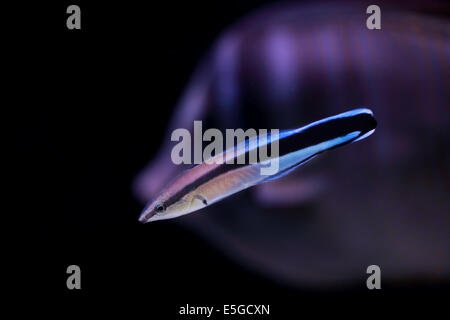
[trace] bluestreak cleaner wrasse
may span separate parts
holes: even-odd
[[[360,108],[323,119],[297,129],[283,131],[279,133],[278,139],[270,138],[264,140],[266,144],[277,142],[279,150],[277,159],[278,163],[278,170],[271,175],[263,174],[261,170],[267,163],[259,160],[255,163],[248,163],[240,164],[235,160],[233,164],[229,164],[230,157],[236,157],[242,154],[241,149],[245,154],[252,150],[247,141],[247,148],[233,148],[213,157],[227,159],[221,163],[217,163],[209,159],[198,165],[184,172],[178,177],[153,201],[149,202],[141,214],[139,221],[144,223],[153,221],[173,218],[199,210],[240,191],[255,185],[280,178],[319,154],[325,151],[363,139],[373,133],[376,127],[376,121],[371,110]],[[261,148],[261,140],[257,139],[256,148]]]

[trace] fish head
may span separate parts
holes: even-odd
[[[145,223],[160,220],[170,219],[175,218],[188,213],[192,212],[191,200],[189,195],[184,196],[176,201],[171,201],[171,198],[164,194],[162,194],[154,200],[149,202],[143,210],[139,218],[139,222]]]

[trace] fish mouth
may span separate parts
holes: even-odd
[[[140,223],[145,224],[147,221],[144,215],[141,215],[138,220]]]
[[[149,201],[142,210],[139,218],[138,221],[144,224],[145,223],[149,222],[149,219],[155,215],[157,213],[155,212],[156,211],[150,210],[152,203],[153,202]]]
[[[148,222],[149,222],[150,218],[151,218],[157,213],[155,212],[151,212],[149,213],[142,213],[138,220],[140,222],[144,224]]]

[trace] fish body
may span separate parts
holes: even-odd
[[[153,221],[173,218],[193,212],[208,206],[229,196],[252,186],[276,179],[281,177],[325,151],[366,138],[375,130],[376,123],[371,110],[363,108],[359,108],[320,120],[300,128],[281,132],[278,136],[263,140],[258,137],[250,138],[247,143],[225,151],[184,172],[169,185],[157,198],[146,206],[141,214],[139,221],[144,223]],[[254,163],[239,163],[233,160],[240,156],[245,156],[255,148],[260,148],[274,143],[278,143],[278,153],[275,158],[267,159],[259,159]],[[264,173],[263,168],[267,166],[268,161],[277,161],[278,169],[271,174]],[[224,161],[215,161],[219,159]]]

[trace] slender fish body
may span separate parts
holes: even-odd
[[[321,153],[328,150],[363,139],[373,133],[376,127],[376,122],[370,109],[361,108],[323,119],[300,128],[281,132],[277,138],[265,139],[256,138],[257,143],[247,143],[247,147],[228,150],[184,172],[177,178],[154,200],[145,207],[139,219],[143,223],[153,221],[173,218],[196,211],[212,204],[240,191],[255,185],[280,178]],[[278,154],[275,160],[278,162],[278,170],[270,174],[263,174],[261,169],[267,166],[267,162],[260,159],[255,163],[247,163],[241,164],[237,161],[230,162],[240,155],[249,158],[248,153],[254,149],[263,147],[262,143],[269,144],[278,143]],[[213,161],[220,158],[225,161]]]

